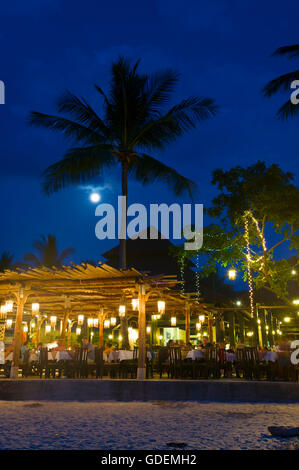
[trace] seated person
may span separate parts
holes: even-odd
[[[21,345],[20,352],[21,358],[21,362],[24,362],[24,357],[26,352],[29,351],[28,342],[28,340],[26,341]]]
[[[94,346],[90,343],[86,337],[83,337],[82,340],[82,345],[83,347],[88,349],[88,361],[90,361],[94,362],[95,360],[95,355]]]
[[[105,346],[103,353],[107,354],[107,355],[111,353],[109,352],[115,351],[115,349],[113,345],[111,344],[113,343],[106,343]]]
[[[206,336],[204,336],[202,342],[202,347],[203,349],[207,348],[212,347],[212,344],[211,344]]]
[[[64,341],[65,340],[60,340],[62,339],[58,340],[57,344],[58,344],[54,349],[53,347],[52,351],[63,351],[65,350]]]
[[[11,343],[12,344],[7,345],[5,348],[5,357],[6,357],[11,353],[14,351],[14,338]]]

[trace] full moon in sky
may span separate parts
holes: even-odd
[[[94,203],[98,203],[99,202],[101,198],[99,193],[94,192],[90,194],[90,201]]]

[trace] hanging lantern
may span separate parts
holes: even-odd
[[[39,303],[32,303],[32,313],[34,314],[38,314],[39,312],[39,307],[40,307]]]
[[[94,319],[92,318],[88,318],[87,323],[88,327],[91,328],[94,326]]]
[[[204,323],[205,321],[205,316],[204,315],[200,315],[199,318],[199,322]]]
[[[98,322],[99,324],[98,318],[94,318],[93,321],[93,325],[96,329],[98,326]]]
[[[235,280],[236,278],[236,271],[235,269],[232,269],[228,270],[228,278],[231,280]]]
[[[78,327],[76,329],[76,334],[78,337],[81,333],[81,329],[82,328]]]
[[[201,327],[201,323],[199,322],[197,323],[196,324],[196,330],[199,331],[200,331]]]
[[[133,298],[132,301],[132,305],[133,311],[137,311],[139,308],[139,299],[137,298]]]
[[[84,321],[84,315],[80,314],[82,315],[78,315],[78,324],[79,326],[83,325]]]
[[[12,327],[13,320],[11,319],[7,319],[6,322],[6,328],[9,329]]]
[[[27,323],[23,325],[23,332],[27,333],[28,331],[28,327]]]
[[[158,310],[158,311],[160,314],[164,314],[165,310],[165,301],[161,300],[159,300],[157,304]]]
[[[36,326],[35,322],[31,322],[30,326],[31,324],[31,329],[34,329]]]
[[[13,301],[9,300],[7,300],[5,305],[6,307],[6,312],[7,312],[11,313],[13,310]]]
[[[3,317],[1,318],[5,318],[7,314],[6,306],[4,303],[2,306],[1,304],[0,311],[0,318]]]
[[[50,319],[51,326],[54,328],[56,324],[57,320],[57,317],[55,316],[51,316]]]
[[[176,325],[176,317],[174,316],[172,317],[171,318],[171,326],[175,327]]]
[[[120,304],[122,305],[119,305],[119,315],[120,317],[124,317],[126,312],[126,306],[124,304]]]
[[[110,321],[111,326],[115,326],[116,325],[116,321],[117,321],[116,317],[112,317],[111,316]]]
[[[146,333],[149,334],[151,333],[151,326],[147,326],[146,329]]]
[[[46,325],[45,328],[45,333],[48,334],[51,332],[51,325]]]
[[[110,327],[110,321],[111,320],[108,319],[104,320],[104,328],[106,328],[106,329]]]

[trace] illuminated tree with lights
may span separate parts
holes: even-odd
[[[244,280],[249,282],[251,311],[253,308],[252,289],[263,287],[275,293],[277,297],[288,303],[292,303],[288,296],[288,282],[294,279],[295,265],[291,267],[286,259],[275,259],[276,254],[280,247],[287,246],[298,253],[299,247],[299,188],[292,183],[294,176],[290,173],[285,173],[276,165],[272,165],[267,168],[264,162],[259,162],[245,169],[239,166],[227,171],[220,169],[213,172],[212,184],[217,186],[219,193],[213,200],[211,208],[206,212],[209,216],[217,219],[218,223],[212,224],[204,228],[204,237],[203,246],[198,253],[189,252],[188,257],[203,256],[204,260],[201,271],[201,276],[207,276],[212,273],[216,273],[218,265],[242,273]]]

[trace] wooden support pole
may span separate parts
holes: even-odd
[[[239,343],[244,344],[245,340],[244,329],[244,316],[243,312],[239,312],[238,316],[239,328]]]
[[[20,354],[22,335],[22,324],[24,308],[27,296],[24,295],[24,290],[21,288],[17,296],[17,309],[15,325],[14,336],[14,345],[13,358],[12,365],[10,373],[10,379],[17,379],[18,377],[19,362],[20,358]]]
[[[235,313],[233,312],[229,312],[228,316],[229,318],[229,336],[230,346],[233,347],[235,346]]]
[[[185,307],[185,321],[186,339],[186,344],[190,342],[190,315],[191,317],[190,309],[190,305],[187,303]]]
[[[138,328],[139,335],[138,338],[138,342],[139,346],[138,351],[138,359],[137,380],[144,380],[146,377],[146,306],[145,285],[139,285],[138,288],[139,307]]]
[[[68,322],[69,317],[71,312],[71,309],[69,308],[65,308],[63,320],[62,324],[61,339],[62,343],[63,341],[63,345],[65,348],[65,339]]]
[[[101,308],[98,314],[99,328],[99,346],[101,349],[104,345],[103,334],[104,316],[104,310],[105,309]]]
[[[216,318],[215,324],[216,328],[216,342],[219,343],[224,343],[224,325],[223,318],[218,314]]]
[[[210,314],[208,316],[208,332],[209,342],[212,343],[213,343],[213,321]]]

